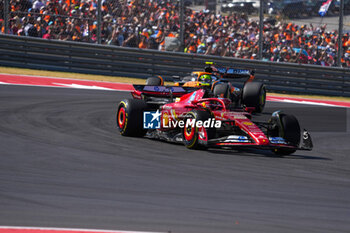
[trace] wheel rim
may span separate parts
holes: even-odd
[[[119,109],[118,118],[118,124],[121,129],[123,129],[125,125],[126,120],[126,116],[125,109],[126,108],[122,107]]]
[[[187,141],[191,141],[194,135],[195,131],[195,127],[187,126],[189,127],[185,127],[184,130],[184,136]]]

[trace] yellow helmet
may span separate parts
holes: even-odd
[[[202,86],[209,86],[211,85],[211,81],[212,81],[211,75],[207,74],[204,74],[199,77],[199,81],[200,81]]]

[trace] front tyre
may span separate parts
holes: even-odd
[[[277,118],[270,120],[273,125],[275,125],[275,129],[272,134],[272,136],[276,136],[281,137],[291,145],[298,147],[300,143],[301,132],[299,123],[295,116],[281,113],[279,117],[279,123]],[[273,149],[273,152],[278,155],[289,155],[295,152],[296,150],[297,149],[289,148],[275,148],[277,149]]]
[[[215,85],[213,90],[213,94],[215,97],[224,98],[229,98],[230,96],[230,94],[229,85],[225,83],[220,83]]]
[[[146,134],[147,130],[143,129],[143,112],[148,110],[147,109],[147,105],[143,100],[133,99],[124,99],[126,100],[122,100],[118,106],[117,110],[116,119],[117,126],[121,135],[126,136],[143,136]]]
[[[260,113],[263,111],[266,101],[266,91],[265,87],[262,83],[258,82],[246,82],[243,88],[242,95],[242,104],[247,107],[254,107],[255,109],[254,113]]]
[[[230,99],[235,107],[239,102],[239,94],[235,92],[233,87],[230,84],[226,83],[218,83],[220,84],[216,84],[213,89],[213,94],[215,97],[222,98],[226,98]]]
[[[199,120],[203,122],[209,119],[214,119],[214,117],[209,113],[211,112],[200,110],[193,110],[187,114],[184,128],[182,130],[183,141],[185,146],[190,149],[205,149],[206,145],[202,143],[206,142],[211,139],[214,138],[215,134],[215,128],[207,127],[209,128],[202,127],[198,128],[195,123]],[[192,126],[191,124],[187,124],[187,119],[194,119],[194,123]]]

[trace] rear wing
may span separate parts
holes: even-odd
[[[191,92],[195,89],[190,87],[172,86],[158,86],[138,85],[133,85],[133,86],[135,90],[130,94],[132,94],[134,98],[141,99],[143,95],[144,96],[151,97],[163,97],[161,98],[168,97],[170,98],[175,97],[179,97],[183,96],[183,95]]]
[[[215,67],[217,71],[216,72],[220,74],[222,78],[230,79],[245,78],[250,78],[253,74],[254,76],[254,71],[246,69],[227,68],[223,67]],[[214,68],[213,71],[215,72]]]
[[[208,62],[205,64],[210,65],[205,68],[206,73],[207,72],[219,74],[222,78],[229,79],[246,78],[248,79],[255,75],[255,71],[253,70],[245,69],[241,69],[229,67],[230,68],[224,67],[219,67],[215,66],[212,62]]]

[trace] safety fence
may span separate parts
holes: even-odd
[[[108,75],[142,78],[158,75],[162,76],[167,80],[171,80],[172,76],[183,76],[194,70],[202,70],[206,61],[211,61],[219,65],[232,67],[254,69],[256,70],[256,79],[264,82],[269,90],[290,93],[317,94],[321,95],[344,96],[350,96],[350,70],[342,68],[306,65],[249,60],[192,54],[187,54],[175,52],[165,52],[153,50],[146,50],[94,44],[49,40],[27,37],[22,37],[7,35],[0,35],[0,66],[7,66],[82,73]],[[236,83],[243,83],[240,79]]]
[[[102,0],[0,0],[0,34],[4,34],[70,41],[91,43],[167,51],[181,51],[187,53],[193,53],[236,58],[309,64],[327,66],[350,67],[350,35],[347,15],[350,15],[350,0],[244,0]]]

